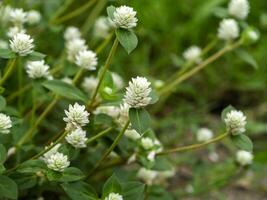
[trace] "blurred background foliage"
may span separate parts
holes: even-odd
[[[257,63],[257,67],[250,65],[239,57],[237,51],[229,53],[210,65],[195,76],[179,85],[171,96],[155,114],[153,120],[153,128],[165,146],[175,146],[197,142],[194,134],[199,127],[209,127],[217,134],[224,130],[220,118],[220,113],[224,107],[230,104],[246,113],[249,121],[247,134],[251,137],[254,143],[254,153],[255,157],[253,165],[247,169],[241,169],[233,162],[236,149],[231,146],[227,140],[223,143],[195,152],[173,155],[173,161],[177,170],[176,176],[167,183],[167,190],[154,186],[151,190],[152,194],[149,200],[194,199],[245,199],[254,200],[267,199],[267,145],[267,126],[266,122],[267,116],[266,90],[267,76],[267,58],[266,54],[267,48],[267,0],[250,0],[251,10],[247,21],[251,25],[258,28],[261,34],[259,42],[251,46],[245,48],[254,58]],[[222,8],[227,6],[228,0],[121,0],[107,2],[107,4],[129,5],[137,10],[139,22],[136,30],[139,40],[139,46],[130,56],[120,47],[110,69],[117,72],[127,81],[133,76],[140,75],[153,79],[166,80],[181,67],[182,52],[191,45],[197,45],[203,48],[216,38],[218,25],[221,19]],[[87,17],[91,13],[91,9],[81,15],[59,25],[49,25],[43,21],[39,29],[33,29],[32,35],[38,35],[36,40],[37,51],[46,52],[48,61],[51,65],[55,63],[64,47],[63,32],[66,26],[70,25],[82,27]],[[57,9],[67,1],[61,0],[18,0],[12,2],[12,6],[39,10],[47,22]],[[92,39],[92,26],[85,35],[89,44],[90,48],[94,49],[98,43]],[[74,1],[66,12],[73,10],[88,2],[84,0]],[[219,155],[219,160],[213,162],[209,157],[212,151]],[[109,47],[99,55],[101,64],[107,55]],[[216,51],[222,47],[223,43],[219,41],[211,53]],[[107,15],[104,8],[101,15]],[[171,195],[168,191],[173,191]]]

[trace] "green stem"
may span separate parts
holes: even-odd
[[[104,78],[105,74],[109,67],[111,63],[113,57],[114,57],[118,44],[118,40],[119,39],[115,38],[114,42],[108,56],[104,66],[103,69],[100,74],[98,83],[96,88],[92,96],[92,98],[90,102],[89,101],[88,106],[90,109],[93,105],[96,97],[98,93],[102,82]]]
[[[85,179],[88,179],[97,168],[98,170],[98,168],[102,163],[109,155],[117,145],[127,129],[130,123],[130,121],[128,120],[121,131],[119,133],[111,145],[108,149],[100,159],[95,165],[93,169],[88,173]]]
[[[88,144],[94,141],[108,133],[111,129],[112,130],[111,126],[110,128],[108,128],[105,130],[104,130],[96,135],[88,139],[86,143]]]
[[[164,155],[172,153],[182,152],[198,149],[213,143],[215,143],[222,140],[228,136],[229,136],[229,133],[227,132],[225,133],[220,135],[208,141],[202,143],[185,146],[179,147],[173,149],[165,150],[161,152],[160,152],[156,155]]]
[[[18,67],[17,73],[18,71],[18,90],[22,90],[21,89],[23,85],[23,77],[24,79],[23,74],[24,76],[23,72],[23,68],[21,64],[21,59],[18,59],[17,64],[17,69]],[[22,93],[18,98],[18,107],[20,112],[22,113],[22,106],[23,94],[25,93]]]
[[[9,61],[6,67],[6,70],[3,76],[0,81],[0,85],[1,87],[4,83],[9,77],[13,71],[15,67],[15,64],[17,60],[17,58],[14,58],[10,60]]]
[[[26,85],[18,90],[19,91],[14,91],[11,95],[7,97],[7,101],[11,101],[21,94],[25,92],[26,91],[31,88],[31,84],[28,84]]]
[[[68,9],[68,7],[75,1],[73,0],[68,0],[66,1],[65,2],[65,3],[59,7],[59,8],[51,18],[50,22],[51,21],[53,21],[54,20],[63,13],[64,13],[64,11]]]
[[[83,67],[82,69],[81,67],[74,77],[72,81],[72,84],[75,85],[76,85],[76,84],[80,79],[84,71]]]
[[[36,91],[35,93],[35,87],[33,87],[32,90],[32,104],[31,119],[31,126],[33,126],[35,117],[36,107],[36,93],[35,95]]]
[[[105,48],[110,41],[113,36],[114,32],[111,32],[105,39],[105,41],[104,39],[96,49],[95,52],[98,54]]]

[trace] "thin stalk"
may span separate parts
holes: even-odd
[[[0,86],[2,86],[9,77],[13,71],[15,67],[15,64],[17,60],[17,58],[14,58],[10,60],[9,59],[8,63],[6,67],[6,71],[5,71],[3,76],[0,80]]]
[[[84,12],[92,6],[94,5],[94,3],[98,0],[93,0],[89,1],[85,4],[73,11],[63,16],[53,20],[51,20],[51,23],[56,24],[58,24],[69,20],[77,16],[78,16]]]
[[[104,39],[96,49],[95,52],[98,54],[105,48],[110,41],[113,36],[114,32],[111,32],[105,39],[105,41]]]
[[[85,178],[86,179],[88,179],[97,168],[98,170],[98,168],[102,163],[109,155],[117,145],[127,129],[130,123],[130,121],[128,120],[121,131],[119,133],[111,145],[108,149],[100,159],[95,165],[93,169],[89,172]]]
[[[88,139],[86,142],[88,144],[92,142],[105,135],[110,131],[112,130],[111,126],[110,128],[108,128],[105,130],[104,130],[96,135]]]
[[[31,120],[31,126],[35,125],[34,124],[35,117],[36,107],[36,94],[35,87],[33,87],[32,90],[32,105]]]
[[[65,1],[65,3],[59,7],[59,8],[51,18],[50,22],[51,21],[53,21],[54,20],[63,13],[64,13],[64,11],[68,9],[69,5],[70,5],[75,1],[73,0],[69,0]]]
[[[98,83],[96,88],[92,96],[92,98],[90,102],[88,103],[88,107],[91,108],[94,103],[96,97],[98,93],[102,82],[104,78],[105,74],[109,67],[111,63],[113,57],[114,57],[118,44],[118,40],[119,39],[115,38],[114,42],[108,56],[104,66],[103,70],[101,70],[101,74],[100,74]]]
[[[11,95],[7,97],[7,101],[11,101],[21,94],[23,93],[32,87],[31,84],[28,84],[24,86],[17,91],[12,92],[12,94]]]
[[[17,67],[18,71],[17,69],[18,79],[18,90],[22,90],[21,89],[23,85],[23,81],[24,77],[23,70],[21,63],[21,59],[18,59],[17,63]],[[22,93],[18,98],[18,107],[20,112],[22,112],[22,104],[23,94],[25,93]]]
[[[185,146],[179,147],[172,149],[167,150],[157,153],[157,155],[164,155],[172,153],[183,152],[184,152],[197,149],[204,147],[210,144],[215,143],[222,140],[228,136],[229,136],[229,133],[227,132],[225,133],[220,135],[208,141],[201,143]]]
[[[84,69],[82,68],[80,68],[74,77],[72,81],[72,84],[75,85],[76,85],[76,84],[80,79],[80,78],[82,75],[84,71]]]

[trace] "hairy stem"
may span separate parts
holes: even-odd
[[[103,131],[88,139],[86,142],[88,144],[92,142],[105,135],[112,130],[111,126],[110,128],[107,128],[107,129]]]

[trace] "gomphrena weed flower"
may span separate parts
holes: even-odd
[[[156,178],[158,174],[157,171],[144,168],[143,166],[142,169],[141,167],[137,173],[137,177],[146,183],[146,184],[151,185]]]
[[[31,25],[37,24],[39,23],[41,19],[41,15],[40,12],[39,12],[35,10],[31,10],[27,12],[27,23]]]
[[[22,33],[17,33],[17,34],[13,36],[13,37],[10,41],[10,46],[13,52],[14,52],[20,55],[21,56],[25,56],[33,52],[34,45],[33,44],[33,40],[29,35]]]
[[[88,50],[81,50],[83,51],[79,51],[75,58],[75,63],[82,68],[89,70],[95,70],[96,68],[97,62],[98,64],[96,53],[92,52],[94,51]]]
[[[9,116],[6,115],[2,113],[0,113],[0,133],[6,134],[10,133],[10,129],[12,126],[12,122]]]
[[[237,150],[236,156],[236,160],[239,164],[245,166],[243,165],[248,165],[252,163],[253,159],[253,154],[251,152],[243,150],[239,150],[238,152]]]
[[[152,90],[150,86],[151,84],[146,78],[142,77],[137,77],[135,78],[131,78],[133,79],[129,82],[129,86],[126,89],[126,93],[124,97],[124,101],[131,107],[138,108],[147,106],[150,102],[152,98],[149,96]]]
[[[141,139],[141,144],[143,148],[147,150],[153,148],[154,147],[154,143],[152,139],[148,137],[145,137]]]
[[[246,132],[245,131],[245,127],[247,122],[246,121],[246,116],[242,113],[244,112],[240,111],[233,110],[227,113],[226,112],[226,116],[224,120],[226,125],[227,131],[234,135],[235,135]]]
[[[133,8],[126,6],[121,6],[117,8],[116,9],[113,15],[114,15],[114,17],[113,21],[118,28],[130,29],[136,27],[138,19],[136,17],[136,11],[133,10]]]
[[[85,77],[82,83],[82,85],[81,85],[85,92],[88,92],[86,93],[90,94],[96,89],[98,82],[98,78],[96,78],[93,76],[88,76],[90,77]]]
[[[67,142],[73,146],[73,147],[78,148],[85,148],[86,146],[86,142],[87,140],[86,135],[86,131],[85,131],[80,128],[78,128],[74,130],[69,133],[68,134],[65,138]]]
[[[27,13],[22,10],[24,9],[20,9],[20,8],[18,9],[12,9],[9,14],[10,18],[10,20],[14,25],[18,26],[22,26],[27,20]]]
[[[239,37],[239,28],[237,22],[233,19],[224,19],[220,22],[218,30],[218,37],[223,40],[227,40],[226,41],[235,39]]]
[[[25,35],[26,31],[26,30],[22,28],[15,26],[14,27],[10,27],[7,32],[7,35],[9,38],[13,38],[16,34],[20,33],[24,33]]]
[[[118,193],[110,193],[107,197],[106,196],[104,200],[123,200],[123,196]]]
[[[96,20],[96,21],[94,25],[94,32],[93,32],[95,37],[102,38],[107,38],[111,30],[111,29],[115,27],[115,24],[107,17],[102,16],[100,17]]]
[[[231,0],[228,6],[228,11],[230,15],[237,18],[237,19],[241,19],[242,20],[246,18],[248,16],[250,7],[249,4],[248,0]]]
[[[213,133],[210,129],[206,128],[200,128],[197,132],[197,141],[202,142],[208,141],[208,140],[212,139],[213,135]]]
[[[199,63],[201,62],[201,48],[200,48],[197,46],[192,46],[190,47],[186,50],[184,51],[183,56],[185,59],[187,61]]]
[[[41,157],[39,158],[42,160],[47,163],[47,160],[53,155],[58,152],[59,148],[61,147],[61,143],[59,143],[57,144],[47,152]],[[48,146],[45,147],[46,149],[50,147]],[[52,144],[54,143],[50,144],[50,145],[54,145]]]
[[[80,30],[78,28],[71,26],[67,28],[64,33],[64,38],[67,42],[68,41],[75,39],[79,39],[81,36]]]
[[[52,155],[46,160],[47,166],[49,168],[55,171],[63,172],[65,168],[66,169],[70,164],[70,163],[67,156],[61,153],[57,152],[56,153]]]
[[[41,61],[29,61],[26,66],[26,71],[29,77],[34,79],[41,78],[48,78],[49,76],[49,66],[45,64],[45,61],[43,60],[39,60]]]
[[[66,47],[67,49],[67,57],[69,61],[74,62],[75,62],[75,58],[77,54],[78,55],[79,52],[87,49],[86,43],[84,39],[78,38],[77,38],[67,41]]]

